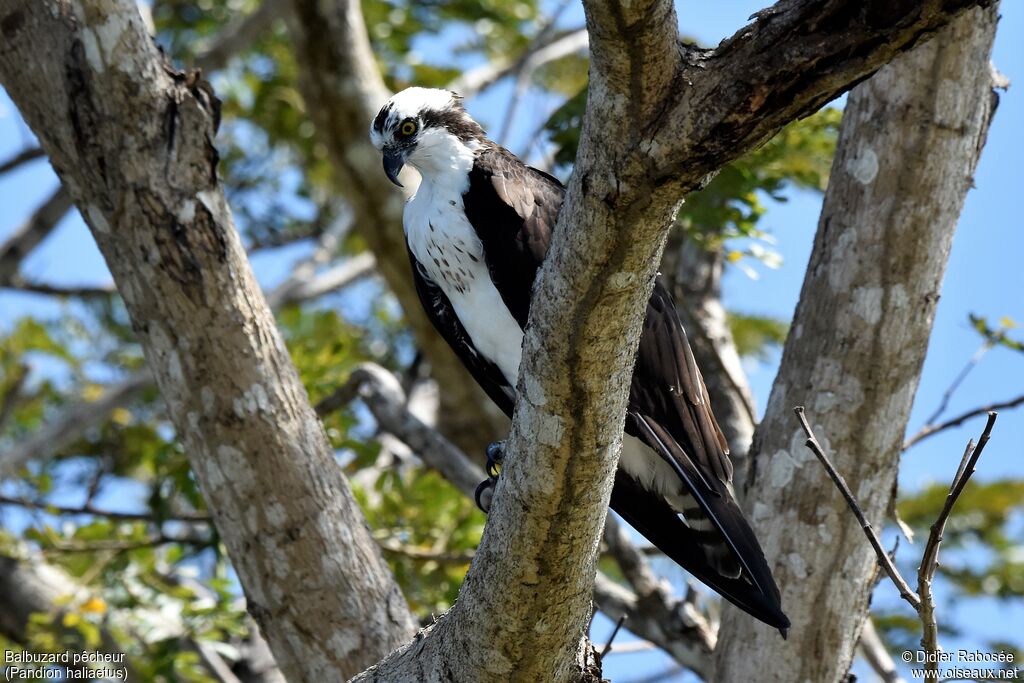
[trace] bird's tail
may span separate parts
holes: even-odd
[[[714,544],[703,538],[698,530],[687,525],[669,505],[652,497],[632,478],[621,470],[617,473],[610,506],[626,521],[670,558],[732,603],[763,622],[780,630],[786,636],[790,622],[782,610],[780,593],[754,534],[735,501],[728,495],[716,496],[710,503],[717,521],[716,528],[725,527],[729,529],[728,544],[735,554],[734,559],[743,566],[737,577],[732,570],[724,573],[719,568],[720,562],[703,550],[708,546],[721,547],[721,540]]]

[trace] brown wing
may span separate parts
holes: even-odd
[[[463,197],[466,215],[483,244],[486,263],[495,286],[513,317],[525,329],[534,280],[550,244],[550,239],[564,195],[564,188],[555,178],[534,168],[526,166],[505,149],[494,145],[479,154],[469,175],[470,185]]]
[[[712,493],[721,494],[732,481],[733,466],[728,456],[727,442],[711,410],[706,388],[670,295],[659,280],[655,285],[647,307],[630,393],[629,411],[645,417],[668,444],[673,457],[685,469],[692,469],[694,474]]]

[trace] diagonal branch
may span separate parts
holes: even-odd
[[[104,420],[114,409],[132,402],[153,382],[149,372],[142,371],[109,388],[95,401],[78,403],[63,411],[58,418],[49,422],[21,440],[8,450],[0,454],[0,480],[10,477],[21,467],[47,453],[57,453],[80,438],[88,429]]]
[[[58,223],[71,208],[72,204],[71,197],[62,185],[56,190],[35,211],[32,215],[4,244],[0,245],[0,286],[13,282],[18,273],[22,261],[42,242],[49,236]]]
[[[1009,400],[990,404],[967,411],[957,416],[938,424],[927,424],[903,444],[902,450],[906,451],[924,439],[951,428],[956,427],[971,419],[997,411],[1015,408],[1024,404],[1024,394]]]
[[[794,411],[807,438],[806,447],[813,452],[842,495],[852,513],[853,513],[870,543],[883,569],[898,589],[902,598],[917,610],[921,609],[922,601],[905,580],[882,545],[881,541],[868,520],[842,475],[838,472],[820,445],[805,417],[805,409],[799,405]]]
[[[0,162],[0,175],[15,169],[26,163],[36,159],[42,158],[46,155],[40,147],[29,147],[15,154],[10,158]]]
[[[223,69],[232,57],[243,54],[257,41],[269,32],[275,20],[283,17],[288,8],[287,0],[262,0],[256,9],[250,13],[227,24],[223,30],[213,37],[209,43],[195,58],[194,65],[207,73]]]

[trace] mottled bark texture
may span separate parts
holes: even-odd
[[[525,341],[515,419],[487,528],[455,607],[421,637],[361,676],[358,680],[530,680],[591,681],[599,674],[583,660],[595,561],[622,431],[626,398],[644,305],[650,292],[665,237],[681,198],[721,165],[768,138],[795,117],[814,110],[977,2],[921,3],[794,1],[781,3],[712,52],[678,45],[676,16],[671,0],[647,0],[626,4],[611,0],[584,0],[592,54],[588,103],[574,172],[547,259],[536,284]]]
[[[828,189],[800,300],[765,416],[755,436],[745,502],[783,593],[783,604],[793,624],[788,641],[730,608],[725,612],[716,659],[716,681],[782,680],[826,682],[842,680],[849,669],[874,583],[877,561],[859,526],[809,450],[791,407],[805,404],[810,423],[854,491],[870,522],[879,527],[893,494],[902,441],[927,346],[954,231],[995,105],[988,60],[996,24],[996,7],[968,12],[929,42],[902,56],[853,91],[846,107]]]
[[[354,212],[354,228],[374,254],[379,272],[401,305],[419,347],[430,362],[431,376],[439,383],[441,403],[438,413],[438,428],[468,454],[482,458],[485,445],[507,434],[508,420],[495,409],[427,319],[414,289],[402,226],[403,201],[414,192],[419,179],[412,168],[403,174],[404,196],[382,173],[380,153],[371,146],[368,130],[374,116],[391,95],[384,83],[369,44],[360,7],[356,0],[293,0],[288,17],[295,55],[300,67],[300,86],[308,113],[317,127],[317,139],[325,145],[334,172],[337,188]]]
[[[146,32],[131,0],[4,0],[0,2],[0,80],[41,143],[90,228],[110,268],[203,493],[244,588],[249,608],[265,633],[282,671],[293,681],[338,680],[357,673],[410,636],[414,627],[405,602],[366,528],[248,265],[216,175],[217,153],[213,145],[218,107],[206,83],[171,69]]]

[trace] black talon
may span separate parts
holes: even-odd
[[[504,453],[505,441],[496,441],[489,444],[486,449],[487,460],[486,467],[486,471],[489,477],[493,480],[497,478],[500,473],[500,464],[504,457]]]
[[[477,505],[485,514],[489,512],[491,498],[493,495],[493,489],[496,483],[491,479],[484,479],[477,487],[474,494],[474,498]],[[487,497],[486,505],[484,504],[483,497]]]

